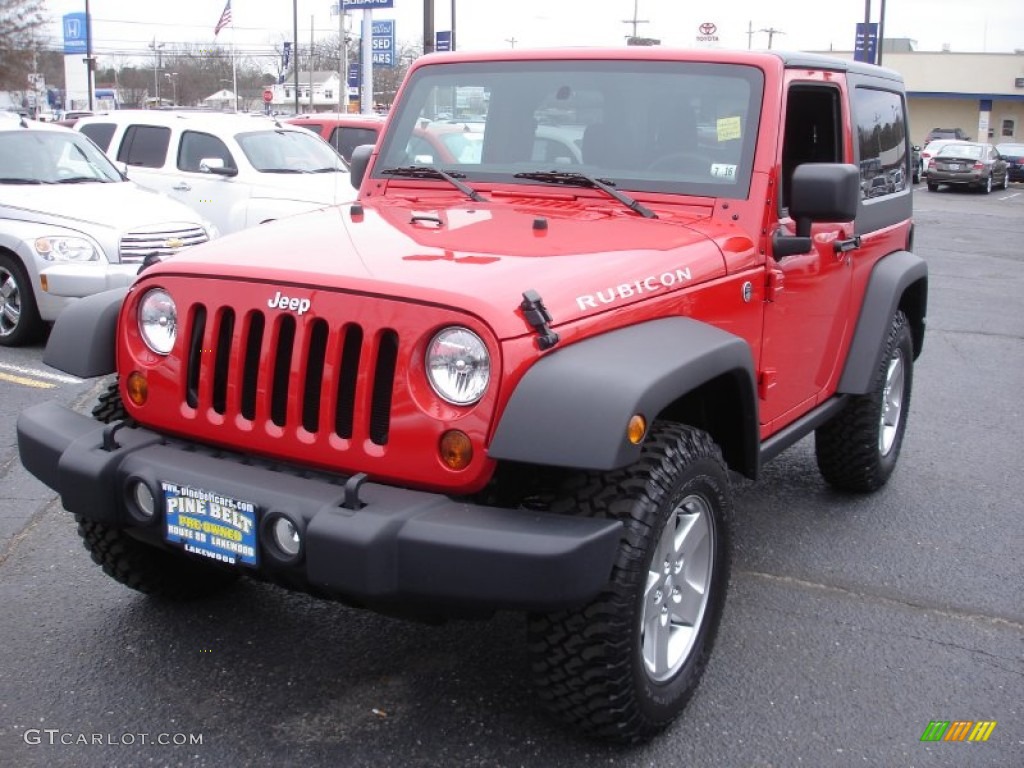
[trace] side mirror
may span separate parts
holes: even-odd
[[[773,238],[773,252],[776,260],[786,256],[809,252],[813,246],[810,235],[812,222],[844,222],[853,220],[856,216],[861,194],[861,180],[857,167],[851,164],[805,163],[797,167],[793,172],[789,208],[789,213],[796,223],[796,236],[781,235],[778,230]]]
[[[204,158],[200,160],[199,168],[200,172],[229,177],[237,176],[238,172],[236,168],[227,168],[225,162],[222,158],[212,158]]]
[[[376,145],[372,144],[356,146],[351,154],[350,163],[351,183],[357,191],[360,187],[373,152]]]

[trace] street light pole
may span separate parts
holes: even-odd
[[[156,103],[155,106],[160,106],[159,83],[159,72],[162,67],[162,53],[165,43],[161,43],[157,44],[154,37],[152,42],[147,46],[153,50],[156,58],[156,65],[154,69],[154,86]]]

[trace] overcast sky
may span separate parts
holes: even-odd
[[[691,0],[456,0],[458,49],[473,50],[530,47],[623,45],[633,26],[622,22],[632,18],[637,5],[638,35],[661,39],[664,45],[696,47],[709,45],[697,40],[701,24],[715,24],[718,47],[733,48],[768,48],[768,34],[760,30],[775,29],[771,47],[796,50],[852,50],[856,23],[865,19],[865,0],[729,0],[725,2],[695,2]],[[917,40],[917,50],[937,51],[947,44],[953,52],[1010,52],[1024,48],[1024,0],[886,0],[885,38],[908,37]],[[130,0],[90,0],[95,54],[103,57],[117,52],[142,54],[154,38],[169,50],[182,43],[207,44],[215,41],[213,29],[224,7],[224,0],[172,0],[165,2]],[[274,43],[293,38],[293,3],[286,0],[232,0],[236,45],[240,52],[270,52]],[[394,8],[374,10],[373,19],[394,19],[398,42],[421,43],[424,0],[394,0]],[[300,46],[309,44],[311,23],[317,38],[337,32],[338,18],[330,14],[331,0],[297,0]],[[85,11],[85,0],[45,0],[52,19],[52,46],[62,47],[61,17],[67,13]],[[450,29],[452,0],[435,0],[435,29]],[[878,21],[881,0],[872,0],[872,21]],[[231,44],[231,30],[223,30],[216,42]],[[356,11],[349,14],[357,31],[363,11]]]

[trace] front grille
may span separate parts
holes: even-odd
[[[164,225],[158,226],[138,229],[122,236],[119,246],[119,255],[121,263],[140,263],[149,255],[169,256],[185,248],[205,242],[210,238],[202,227],[182,225],[178,227]]]
[[[313,437],[330,432],[346,441],[362,433],[373,443],[382,447],[388,443],[399,340],[396,330],[382,329],[369,333],[358,322],[343,322],[333,327],[323,318],[303,318],[279,312],[266,313],[259,308],[239,314],[233,307],[195,303],[189,308],[185,336],[188,340],[184,391],[186,404],[193,409],[210,408],[216,413],[227,417],[233,409],[248,422],[268,421],[283,432],[294,433],[299,427]],[[367,391],[368,407],[363,408],[363,422],[359,421],[359,392]]]

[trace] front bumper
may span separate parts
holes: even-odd
[[[163,511],[158,489],[163,480],[254,502],[259,518],[283,513],[297,524],[304,546],[294,562],[285,561],[263,540],[257,569],[271,579],[367,605],[408,606],[425,608],[553,610],[581,605],[594,598],[607,584],[623,527],[616,521],[489,507],[457,501],[443,495],[365,482],[358,490],[359,504],[352,505],[351,485],[346,499],[345,479],[297,472],[283,466],[169,439],[143,428],[103,424],[56,403],[46,403],[24,410],[16,424],[21,461],[30,472],[59,493],[67,511],[125,530],[154,545],[178,549],[162,541]],[[150,486],[158,500],[156,517],[147,525],[134,511],[129,485],[141,481]]]
[[[49,266],[40,270],[41,281],[45,279],[45,291],[54,296],[80,298],[111,289],[130,286],[134,281],[142,265],[138,263],[114,264],[91,262],[93,263],[62,263]]]

